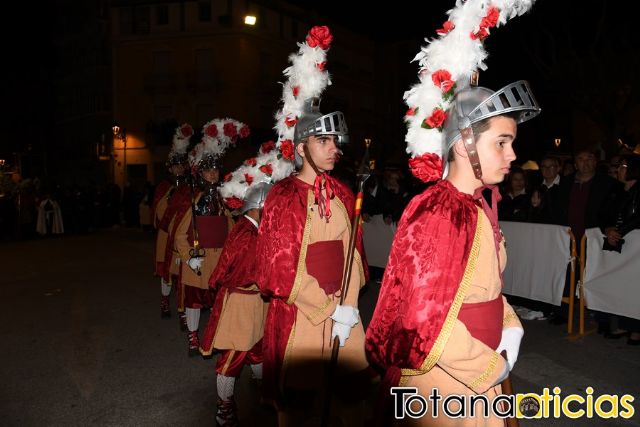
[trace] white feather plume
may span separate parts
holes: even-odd
[[[439,108],[445,111],[449,108],[453,96],[443,96],[443,90],[432,82],[432,74],[439,70],[446,70],[451,74],[451,78],[456,84],[455,91],[461,90],[468,86],[470,77],[474,71],[487,69],[484,61],[488,55],[480,39],[472,36],[480,31],[483,20],[491,8],[498,8],[499,15],[496,25],[505,24],[508,19],[521,15],[530,9],[535,0],[457,0],[455,8],[447,12],[449,21],[454,28],[432,40],[426,39],[427,45],[423,46],[412,62],[417,61],[420,67],[419,82],[404,93],[404,100],[412,113],[404,117],[408,128],[405,139],[407,143],[407,152],[414,158],[430,152],[442,158],[444,149],[444,136],[441,130],[437,128],[426,129],[421,126],[430,117],[435,108]],[[490,28],[484,28],[489,34]]]
[[[243,164],[226,177],[219,190],[221,195],[225,200],[236,198],[242,201],[249,186],[260,182],[275,183],[289,176],[295,169],[294,161],[288,159],[282,154],[283,150],[287,151],[294,136],[294,127],[293,122],[302,115],[305,100],[314,97],[319,97],[327,86],[331,84],[329,73],[324,68],[328,46],[326,50],[319,46],[311,47],[306,40],[304,43],[298,43],[299,51],[288,56],[291,65],[282,72],[288,79],[282,84],[283,90],[281,101],[282,107],[275,115],[276,122],[274,129],[278,136],[273,148],[267,152],[262,148],[271,144],[266,143],[260,148],[255,158],[246,160]],[[272,169],[270,174],[264,172],[266,165]],[[248,163],[246,163],[255,159],[255,164]],[[251,184],[246,180],[250,176]]]

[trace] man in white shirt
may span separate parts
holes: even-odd
[[[548,156],[542,159],[541,164],[541,171],[543,178],[542,184],[549,189],[554,186],[558,186],[560,182],[560,166],[559,162],[557,158]]]

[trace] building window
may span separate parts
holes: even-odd
[[[168,5],[159,5],[157,6],[156,7],[156,25],[168,25],[169,21],[169,18]]]
[[[196,50],[195,54],[196,58],[196,83],[198,87],[205,87],[212,84],[213,68],[213,51],[210,49],[203,49],[201,50]]]
[[[211,20],[212,13],[211,6],[211,2],[209,1],[202,1],[198,2],[198,17],[200,22],[210,22]]]

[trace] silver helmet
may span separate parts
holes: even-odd
[[[265,182],[261,182],[251,186],[247,189],[243,198],[244,203],[241,209],[240,208],[240,213],[243,214],[252,209],[262,209],[268,193],[272,186],[272,184]]]
[[[455,142],[462,138],[464,142],[477,178],[481,178],[481,170],[475,147],[475,139],[471,128],[473,124],[492,117],[511,113],[515,114],[516,123],[520,124],[538,115],[542,111],[532,93],[527,81],[521,80],[512,83],[495,92],[487,88],[473,86],[457,92],[448,111],[447,119],[444,124],[445,146],[443,152],[443,160],[446,165],[449,150]]]
[[[335,135],[337,138],[337,144],[349,143],[348,129],[343,113],[339,111],[334,112],[324,115],[319,110],[320,98],[312,98],[305,101],[303,112],[295,126],[294,135],[294,147],[310,136],[325,135]],[[296,167],[302,166],[302,159],[296,151],[295,156]]]

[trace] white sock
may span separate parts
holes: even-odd
[[[186,308],[186,315],[187,327],[190,332],[198,331],[199,324],[200,314],[200,309]]]
[[[217,376],[217,391],[219,398],[223,400],[227,400],[234,394],[235,377],[230,377],[219,374]]]
[[[257,364],[252,364],[250,365],[253,375],[254,378],[257,379],[262,379],[262,370],[263,364],[261,363]]]
[[[161,292],[162,296],[169,296],[171,292],[171,282],[166,283],[162,277],[161,279]]]

